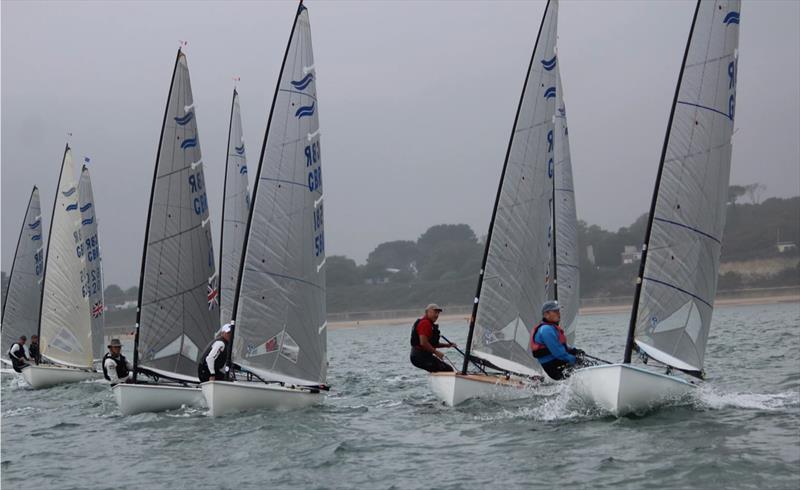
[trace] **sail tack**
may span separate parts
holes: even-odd
[[[491,228],[472,341],[472,355],[485,359],[504,369],[526,374],[537,374],[539,367],[529,352],[529,331],[541,319],[541,305],[552,293],[552,198],[555,157],[554,118],[557,92],[556,67],[557,2],[548,2],[529,68],[510,142]]]
[[[11,346],[22,335],[29,337],[38,331],[40,311],[44,249],[43,228],[38,187],[34,187],[31,193],[21,229],[5,295],[3,299],[2,322],[2,355],[5,356]]]
[[[178,51],[159,146],[152,189],[141,275],[137,340],[137,365],[185,378],[196,379],[198,358],[218,327],[219,314],[213,249],[202,157],[186,56]]]
[[[251,215],[245,243],[243,266],[236,301],[236,324],[233,353],[237,363],[265,378],[287,380],[307,384],[325,383],[327,369],[325,307],[325,241],[323,221],[323,193],[321,167],[319,109],[308,11],[301,5],[298,10],[279,79],[266,134],[253,195]]]
[[[634,311],[636,344],[652,357],[679,369],[699,371],[702,367],[715,298],[731,160],[731,138],[734,124],[740,5],[738,0],[698,1],[668,131],[656,186],[639,297],[638,311]]]
[[[79,209],[79,197],[70,147],[66,147],[64,154],[51,223],[44,274],[41,304],[40,338],[42,356],[59,364],[90,369],[92,365],[92,329],[88,298],[84,295],[82,279],[85,269],[85,255],[83,251],[83,231],[81,227],[81,213]]]
[[[574,342],[577,326],[576,319],[580,304],[579,289],[579,264],[577,222],[574,186],[573,182],[566,110],[561,82],[560,69],[556,67],[557,80],[556,101],[556,111],[554,123],[555,157],[553,200],[555,208],[554,214],[556,223],[555,230],[556,236],[555,247],[557,287],[558,300],[561,306],[561,325],[570,344]]]
[[[82,292],[89,301],[91,315],[92,335],[92,350],[94,359],[99,359],[103,357],[105,349],[104,344],[104,324],[105,316],[104,311],[102,269],[97,219],[89,169],[84,165],[81,174],[78,187],[82,242],[80,249],[85,258],[85,270],[82,276]]]
[[[223,324],[231,321],[236,286],[240,267],[245,232],[249,211],[248,171],[242,125],[242,121],[238,93],[234,90],[232,103],[224,190],[220,270],[220,320]]]

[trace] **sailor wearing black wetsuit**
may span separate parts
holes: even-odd
[[[12,345],[8,352],[9,358],[12,364],[14,371],[21,374],[22,369],[30,364],[25,362],[30,360],[26,354],[24,346],[28,338],[24,335],[19,338],[19,340]]]
[[[201,382],[220,380],[226,380],[228,368],[226,365],[228,351],[232,334],[232,329],[231,324],[225,324],[221,329],[219,334],[205,350],[198,365],[198,377]]]
[[[442,309],[437,304],[429,304],[425,310],[425,315],[414,323],[411,334],[411,344],[410,361],[414,366],[429,372],[434,372],[453,371],[453,368],[448,364],[442,361],[444,354],[436,349],[438,348],[455,347],[455,344],[449,343],[443,344],[439,342],[440,338],[440,334],[438,326],[436,322]]]
[[[32,335],[31,339],[31,343],[29,346],[28,351],[30,359],[37,365],[41,363],[41,354],[39,348],[39,340],[38,335]]]
[[[107,347],[110,350],[104,356],[102,360],[102,366],[105,379],[109,381],[112,387],[120,383],[124,383],[131,379],[133,374],[133,367],[130,362],[121,354],[122,344],[118,339],[112,339]]]

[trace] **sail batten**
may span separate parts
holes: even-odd
[[[724,226],[731,158],[731,140],[735,110],[740,1],[735,0],[698,1],[677,87],[655,189],[643,255],[625,359],[629,362],[633,342],[649,356],[670,366],[689,371],[701,371],[713,310]],[[727,22],[731,15],[735,15],[737,22]]]
[[[0,334],[3,343],[0,349],[4,356],[21,335],[29,336],[38,331],[40,313],[44,249],[43,228],[41,217],[40,197],[38,188],[34,186],[31,192],[19,236],[2,305],[2,330]]]
[[[308,10],[300,4],[291,32],[271,109],[254,186],[234,307],[235,333],[232,352],[237,364],[268,379],[291,379],[316,384],[325,383],[327,371],[327,356],[325,320],[325,254],[322,180],[318,100]]]
[[[552,293],[553,256],[552,249],[553,210],[552,206],[555,150],[554,117],[557,93],[557,57],[555,52],[558,3],[550,0],[546,7],[527,73],[505,160],[489,233],[467,345],[468,355],[487,358],[494,356],[523,367],[527,370],[537,371],[541,368],[528,351],[530,330],[540,319],[540,306]],[[463,370],[467,369],[466,359]]]
[[[169,373],[180,379],[197,379],[197,363],[204,347],[213,339],[219,320],[216,273],[205,181],[196,116],[186,56],[178,50],[167,102],[154,172],[145,236],[140,280],[134,360],[136,365],[156,372]]]
[[[84,295],[82,280],[85,269],[85,256],[82,252],[83,235],[81,228],[81,215],[79,209],[79,197],[71,151],[68,145],[64,153],[54,204],[44,269],[39,327],[41,355],[56,363],[69,366],[91,368],[93,359],[92,344],[92,329],[88,297]]]

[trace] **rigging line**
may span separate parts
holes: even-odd
[[[183,230],[175,234],[163,237],[156,240],[152,242],[149,242],[149,245],[156,245],[164,241],[181,236],[182,235],[203,227],[202,223],[185,230]],[[182,207],[178,209],[183,209]],[[180,255],[180,248],[179,253]]]
[[[263,177],[259,180],[275,182],[279,183],[283,183],[300,186],[306,188],[308,187],[308,184],[281,179],[267,177]]]
[[[203,286],[207,286],[207,281],[203,281],[203,282],[197,285],[176,293],[168,296],[161,297],[156,300],[141,304],[142,307],[159,303],[176,297],[194,291]]]
[[[309,285],[324,291],[324,287],[318,285],[306,280],[299,278],[282,274],[277,273],[268,271],[263,271],[256,269],[252,267],[247,267],[244,269],[252,272],[264,274],[281,278],[287,279]]]
[[[721,240],[720,240],[713,236],[696,228],[687,225],[676,221],[670,220],[664,218],[654,217],[653,219],[656,221],[662,222],[678,226],[689,230],[708,238],[721,245]]]

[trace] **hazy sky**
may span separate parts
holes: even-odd
[[[297,4],[292,1],[268,2],[42,2],[2,1],[2,268],[8,271],[31,185],[41,186],[43,217],[48,227],[61,156],[68,131],[76,162],[90,156],[107,283],[137,284],[148,201],[165,102],[179,40],[186,40],[207,183],[213,224],[218,228],[233,75],[242,77],[239,86],[250,165],[256,166],[268,110]],[[486,233],[515,111],[545,2],[353,2],[308,0],[317,71],[326,201],[326,246],[328,254],[345,254],[361,262],[380,241],[417,238],[428,226],[440,223],[469,223],[481,235]],[[648,209],[672,99],[694,7],[694,1],[561,1],[558,53],[568,113],[579,219],[611,229],[626,225]],[[762,182],[768,195],[787,196],[800,194],[800,1],[743,1],[732,183]]]

